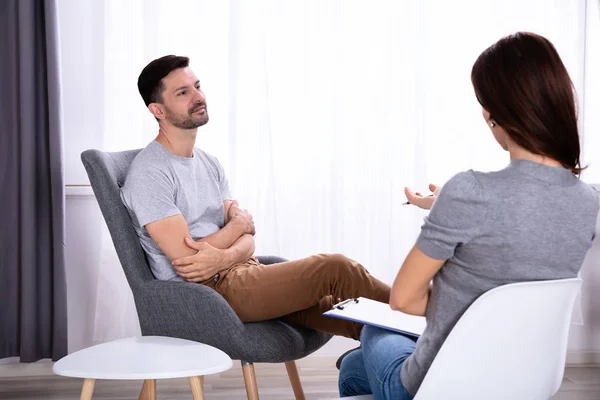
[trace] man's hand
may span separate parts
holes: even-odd
[[[179,275],[189,282],[201,282],[214,277],[216,273],[229,266],[227,258],[224,251],[216,248],[205,242],[196,242],[189,238],[185,238],[186,245],[191,248],[198,251],[195,255],[180,258],[173,261],[172,264]]]
[[[252,215],[248,211],[244,209],[239,208],[238,201],[234,200],[229,208],[228,219],[232,222],[237,223],[242,225],[244,229],[244,233],[255,235],[256,231]]]
[[[227,223],[236,215],[238,210],[239,210],[239,204],[237,200],[232,200],[230,205],[227,211],[226,222]]]
[[[413,193],[407,186],[404,190],[406,196],[409,203],[423,209],[431,209],[432,206],[439,192],[440,187],[433,184],[429,184],[429,190],[433,193],[432,195],[424,196],[420,192]]]

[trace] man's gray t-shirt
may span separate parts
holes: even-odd
[[[224,226],[224,200],[232,200],[227,179],[224,170],[216,158],[197,148],[193,149],[193,158],[181,157],[171,153],[156,141],[153,141],[135,157],[128,172],[124,185],[121,190],[121,198],[128,211],[155,278],[162,280],[183,280],[176,273],[170,261],[149,235],[145,227],[149,223],[173,216],[181,214],[187,222],[192,239],[197,240],[217,232]]]
[[[567,169],[547,166],[525,160],[515,160],[504,170],[488,173],[470,171],[459,173],[444,185],[423,225],[417,244],[418,248],[431,258],[447,261],[434,278],[426,313],[427,327],[417,342],[415,351],[405,362],[401,371],[401,382],[411,394],[415,395],[432,362],[449,333],[461,316],[477,297],[496,286],[522,281],[559,279],[576,277],[594,237],[599,205],[598,196],[593,188],[579,180]]]

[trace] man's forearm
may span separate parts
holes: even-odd
[[[217,232],[211,235],[205,237],[200,240],[201,242],[205,242],[216,248],[223,250],[229,249],[233,244],[245,234],[245,229],[242,224],[238,223],[237,224],[235,220],[231,220],[230,222]]]
[[[223,250],[225,255],[223,265],[221,269],[225,269],[235,264],[244,262],[254,255],[255,247],[255,243],[254,236],[249,234],[243,234],[229,249]]]

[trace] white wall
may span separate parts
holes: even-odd
[[[76,195],[74,190],[70,190],[67,196],[66,211],[66,266],[68,321],[68,332],[69,338],[68,347],[69,353],[92,345],[95,309],[95,296],[91,295],[95,293],[100,259],[100,248],[99,241],[101,226],[104,222],[95,198],[88,190],[83,191],[83,195]]]
[[[589,163],[589,169],[583,172],[583,177],[587,182],[600,183],[600,122],[598,118],[600,107],[600,75],[596,72],[600,70],[600,7],[600,2],[588,1],[586,26],[587,36],[586,44],[585,83],[585,90],[582,104],[580,106],[583,117],[583,157],[584,163]],[[595,294],[600,286],[600,240],[597,238],[585,261],[583,269],[584,283],[582,297],[582,312],[585,326],[572,326],[569,347],[571,351],[571,361],[592,361],[596,363],[600,362],[600,298]],[[600,236],[600,226],[597,227],[598,236]],[[600,185],[596,185],[597,190],[600,190]]]
[[[572,325],[570,333],[568,362],[577,363],[590,363],[588,362],[600,363],[600,297],[596,296],[597,291],[600,286],[600,217],[596,225],[597,236],[592,247],[587,255],[582,268],[582,276],[584,280],[581,297],[583,322],[583,325]],[[597,190],[600,190],[600,185],[595,185]]]
[[[69,353],[93,344],[94,314],[96,306],[90,293],[94,293],[98,267],[100,263],[100,249],[99,238],[103,222],[95,197],[87,190],[70,190],[67,199],[67,263],[66,267],[69,328]],[[600,237],[595,242],[586,259],[583,267],[584,283],[582,306],[584,325],[571,325],[568,362],[592,362],[600,363],[600,297],[594,294],[600,286]],[[319,351],[319,354],[338,354],[356,345],[354,341],[342,338],[336,338]],[[596,229],[600,233],[600,223]]]
[[[584,162],[590,164],[588,170],[585,171],[583,176],[585,180],[589,182],[600,183],[600,119],[598,118],[600,114],[600,74],[597,72],[600,71],[600,0],[597,2],[588,2],[586,26],[587,36],[585,47],[585,90],[582,104],[580,104],[580,110],[583,114],[583,154]]]
[[[63,109],[67,116],[64,120],[66,165],[65,172],[67,184],[86,184],[88,180],[79,158],[81,151],[90,148],[102,148],[102,110],[104,99],[102,72],[104,61],[101,53],[89,51],[94,47],[102,47],[103,17],[103,2],[81,2],[77,0],[59,0],[59,19],[69,19],[70,32],[62,32],[62,63],[64,96]],[[100,260],[100,233],[104,223],[95,199],[88,188],[67,188],[66,221],[67,290],[69,326],[69,352],[92,345],[96,304],[90,293],[94,293]],[[583,272],[585,280],[582,301],[582,309],[585,325],[572,325],[569,346],[569,362],[588,361],[600,362],[600,297],[594,296],[593,291],[600,287],[600,239],[596,241],[585,262]],[[600,106],[600,75],[590,73],[600,70],[600,46],[593,46],[600,38],[599,13],[596,7],[588,9],[588,33],[594,40],[587,41],[586,87],[596,89],[586,91],[584,106],[584,123],[585,135],[584,160],[593,164],[584,175],[586,181],[600,183],[600,127],[597,117]],[[354,345],[354,341],[335,338],[319,353],[338,354]],[[84,29],[90,24],[97,24],[97,29]],[[589,2],[588,7],[595,7],[595,3]],[[88,32],[96,32],[94,36]]]
[[[61,64],[63,80],[63,112],[67,115],[63,118],[65,166],[65,181],[67,185],[66,216],[66,261],[68,315],[69,353],[95,344],[94,333],[96,305],[95,295],[101,253],[100,237],[104,222],[96,201],[89,187],[78,187],[89,182],[79,156],[82,151],[92,148],[103,149],[103,124],[102,109],[104,102],[103,70],[105,61],[102,52],[92,50],[104,47],[104,1],[59,0],[59,24],[61,28]],[[335,338],[320,353],[337,354],[354,345],[354,341],[342,338]]]

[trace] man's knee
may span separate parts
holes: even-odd
[[[328,258],[327,260],[330,267],[343,274],[359,270],[364,270],[364,268],[358,263],[342,254],[336,253],[338,254],[331,254],[327,256]]]

